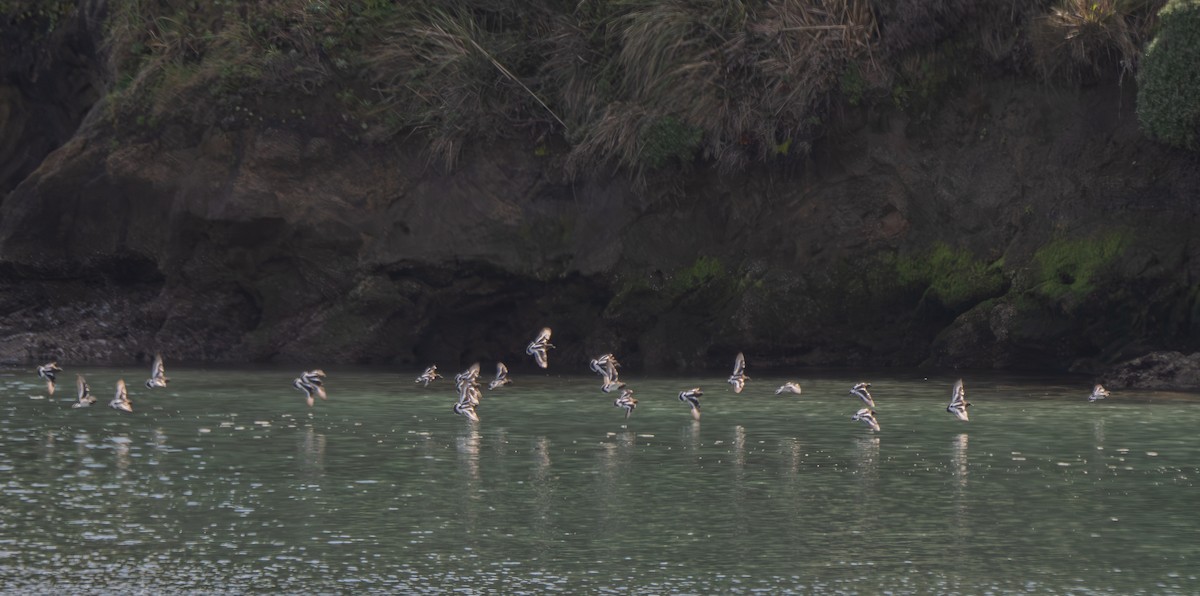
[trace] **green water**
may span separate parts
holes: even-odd
[[[309,409],[290,381],[297,371],[239,371],[168,368],[170,388],[148,391],[142,369],[69,369],[53,399],[30,371],[0,370],[0,584],[5,592],[381,592],[450,591],[519,593],[566,592],[953,592],[1194,593],[1200,590],[1199,400],[1195,395],[1116,391],[1106,402],[1087,403],[1088,380],[965,375],[971,422],[962,424],[944,410],[953,376],[904,371],[870,375],[845,372],[799,373],[803,396],[774,396],[784,378],[755,373],[742,396],[734,395],[720,377],[626,378],[642,403],[628,422],[594,377],[513,372],[514,385],[485,393],[478,426],[452,413],[454,390],[446,378],[422,390],[407,372],[327,369],[329,400]],[[846,392],[859,378],[872,381],[881,433],[849,420],[860,404]],[[74,373],[85,373],[100,401],[89,409],[71,409]],[[129,381],[135,414],[123,414],[106,406],[118,376]],[[675,394],[697,384],[706,390],[698,424]]]

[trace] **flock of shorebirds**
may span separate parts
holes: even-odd
[[[152,367],[150,378],[145,381],[146,388],[165,388],[170,379],[166,376],[163,361],[161,354],[156,354]],[[109,407],[129,413],[133,412],[132,402],[129,397],[125,382],[122,378],[117,381],[115,396],[109,403]],[[92,405],[98,400],[91,392],[90,386],[82,375],[77,375],[76,383],[77,389],[77,400],[71,407],[76,408],[88,407]],[[57,376],[62,370],[55,361],[37,367],[38,376],[46,381],[48,394],[53,396],[56,388]]]
[[[631,389],[619,379],[619,362],[611,352],[590,360],[590,369],[602,378],[601,392],[606,393],[620,392],[613,405],[623,409],[627,420],[639,403]],[[453,407],[454,412],[478,423],[480,419],[476,410],[482,397],[479,362],[454,377],[458,398]],[[859,382],[850,389],[849,394],[858,397],[865,405],[852,416],[850,420],[861,422],[872,431],[880,431],[875,402],[869,391],[871,383]],[[328,399],[324,385],[325,371],[318,369],[304,372],[292,382],[293,387],[304,392],[308,407],[314,406],[314,397]],[[548,350],[555,347],[550,341],[552,332],[547,326],[526,346],[526,353],[534,358],[539,368],[548,369]],[[963,380],[959,378],[952,386],[951,399],[945,410],[963,422],[969,421],[968,408]],[[745,373],[746,363],[744,354],[738,353],[728,382],[736,394],[740,394],[750,379]],[[156,354],[149,379],[144,383],[148,389],[166,387],[168,382],[161,354]],[[678,399],[688,405],[695,420],[700,420],[700,398],[704,394],[699,386],[680,391]],[[120,378],[117,382],[115,397],[109,403],[110,407],[129,413],[133,411],[124,380]],[[77,399],[72,408],[92,406],[96,400],[83,376],[77,375]],[[38,376],[46,380],[49,395],[55,394],[56,375],[62,371],[55,361],[38,367]],[[499,361],[494,378],[488,384],[488,390],[495,390],[511,383],[506,365]],[[414,380],[426,387],[436,379],[443,378],[434,363]],[[790,380],[779,387],[774,394],[802,394],[802,387]],[[1092,402],[1108,397],[1110,392],[1097,383],[1087,399]]]

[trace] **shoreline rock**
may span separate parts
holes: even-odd
[[[1193,390],[1200,389],[1200,352],[1185,354],[1175,351],[1151,352],[1143,356],[1117,365],[1104,376],[1103,383],[1109,388],[1153,389],[1158,390]]]

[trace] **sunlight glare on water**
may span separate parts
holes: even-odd
[[[847,392],[860,373],[808,372],[797,376],[803,395],[774,395],[786,378],[757,373],[739,396],[719,377],[624,377],[641,402],[628,422],[595,377],[513,372],[514,385],[484,393],[478,426],[455,414],[452,378],[421,388],[411,373],[327,369],[329,398],[309,410],[287,371],[172,369],[168,389],[145,389],[144,371],[94,368],[64,372],[55,397],[29,370],[0,370],[0,575],[5,591],[55,593],[82,591],[418,591],[438,589],[503,592],[940,592],[1033,591],[1193,593],[1200,589],[1200,519],[1195,515],[1200,401],[1192,394],[1115,391],[1110,399],[1089,405],[1086,379],[965,375],[971,422],[961,423],[945,410],[954,376],[892,370],[870,377],[881,433],[849,420],[861,403]],[[135,411],[125,415],[106,406],[118,377],[128,380]],[[75,372],[85,373],[99,402],[90,408],[73,409]],[[676,394],[695,385],[704,388],[701,422],[694,422]]]

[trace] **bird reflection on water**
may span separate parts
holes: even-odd
[[[600,518],[598,527],[601,533],[596,539],[607,547],[627,527],[629,502],[624,496],[627,485],[627,473],[631,465],[632,454],[636,439],[634,433],[627,429],[616,433],[608,433],[607,440],[601,443],[601,449],[597,453],[599,473],[597,475],[595,493],[598,497]]]
[[[734,425],[732,442],[734,471],[733,520],[732,537],[733,543],[739,550],[750,549],[753,538],[749,533],[751,513],[747,510],[752,506],[747,506],[746,459],[746,429],[740,425]]]
[[[89,454],[91,439],[90,434],[85,431],[81,431],[76,434],[73,441],[76,445],[76,451],[79,458],[81,460]]]
[[[681,427],[681,446],[685,451],[692,452],[698,452],[701,444],[700,437],[701,424],[698,420],[694,420],[689,423]],[[698,462],[702,463],[701,456],[697,453],[696,457]]]
[[[970,499],[968,493],[968,478],[969,474],[968,455],[969,437],[967,433],[960,433],[954,437],[952,445],[951,460],[951,466],[955,482],[954,507],[954,527],[955,537],[960,543],[956,551],[960,552],[969,545],[970,533]]]
[[[311,484],[318,484],[325,475],[325,461],[326,439],[325,434],[318,434],[311,426],[306,428],[298,446],[301,465],[301,471],[304,479]]]
[[[457,438],[456,443],[460,461],[468,479],[468,493],[475,494],[480,477],[479,455],[480,457],[481,434],[477,426],[471,425],[464,428],[462,433]]]
[[[1108,473],[1108,464],[1104,453],[1106,440],[1105,437],[1105,420],[1102,418],[1098,418],[1092,421],[1092,429],[1094,448],[1093,456],[1089,458],[1093,463],[1092,468],[1092,474],[1102,475]]]
[[[551,472],[550,442],[545,436],[535,438],[533,449],[533,467],[531,481],[533,493],[533,519],[530,525],[538,544],[537,553],[539,559],[549,556],[560,538],[555,529],[553,521],[558,513],[555,507],[555,482]]]
[[[775,390],[784,379],[761,374],[741,395],[713,390],[701,431],[674,397],[686,384],[675,378],[633,378],[643,402],[631,422],[586,377],[522,378],[512,394],[484,404],[484,422],[475,426],[448,411],[452,385],[443,380],[444,401],[403,378],[410,395],[400,394],[372,373],[338,375],[344,399],[310,417],[295,391],[278,381],[269,383],[270,399],[251,399],[257,377],[236,372],[191,390],[180,374],[181,400],[150,393],[131,417],[105,409],[70,410],[74,394],[50,401],[12,399],[0,456],[9,492],[12,563],[62,572],[65,593],[87,593],[86,580],[106,591],[180,593],[228,582],[230,591],[253,591],[248,581],[265,581],[288,593],[337,591],[348,585],[405,594],[452,584],[508,594],[555,590],[579,593],[610,591],[673,593],[786,592],[811,576],[813,591],[883,591],[984,593],[1025,587],[1010,577],[1028,570],[1043,574],[1029,590],[1127,592],[1185,564],[1111,580],[1111,569],[1155,531],[1184,555],[1195,554],[1179,521],[1187,509],[1194,445],[1171,434],[1179,421],[1173,407],[1136,407],[1114,399],[1088,406],[1077,386],[1063,388],[1061,401],[1013,390],[1011,397],[980,381],[974,395],[994,396],[973,427],[937,411],[946,406],[943,384],[876,379],[886,435],[843,420],[859,407],[843,379],[808,379],[803,400],[781,410]],[[1018,533],[1029,526],[1088,529],[1102,512],[1102,541],[1074,533],[1037,537]],[[175,577],[142,584],[140,561]],[[84,371],[95,386],[112,387],[117,372]],[[1076,433],[1054,424],[1073,400]],[[1167,581],[1164,592],[1192,593],[1186,583]],[[837,583],[852,564],[856,583]],[[1030,452],[1030,461],[1006,457],[1017,450]],[[1049,560],[1073,555],[1072,568]]]
[[[968,450],[969,437],[967,433],[960,433],[954,437],[952,456],[951,462],[956,482],[961,494],[967,488],[968,472],[967,450]]]
[[[54,461],[55,454],[57,450],[57,436],[55,430],[47,430],[43,441],[42,442],[42,454],[44,461],[48,464]]]
[[[858,477],[862,494],[862,503],[875,503],[879,497],[878,482],[879,475],[880,437],[874,433],[867,435],[860,435],[855,438],[856,473]]]
[[[464,523],[464,529],[467,535],[473,538],[476,534],[480,503],[482,499],[481,488],[480,459],[480,449],[482,441],[482,437],[477,425],[468,425],[456,439],[456,448],[458,455],[458,460],[465,476],[465,489],[457,492],[462,496],[462,504],[458,507],[460,518]]]
[[[791,438],[785,442],[785,450],[788,455],[788,460],[789,464],[788,469],[789,477],[795,479],[799,475],[804,453],[802,444],[798,438]]]
[[[115,456],[115,464],[118,471],[118,478],[124,478],[127,472],[130,462],[131,439],[124,435],[120,435],[115,437],[110,438]]]
[[[745,471],[746,449],[746,432],[744,427],[740,425],[735,425],[733,442],[734,450],[735,476],[739,482],[744,481]]]

